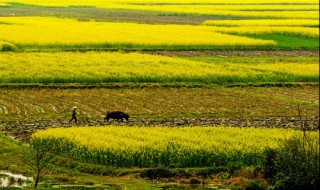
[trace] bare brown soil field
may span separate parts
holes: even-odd
[[[212,88],[176,87],[121,88],[113,89],[100,88],[86,89],[47,89],[43,88],[35,89],[20,89],[0,88],[0,122],[3,126],[2,131],[21,138],[25,135],[29,135],[36,130],[52,127],[67,127],[75,124],[68,124],[73,106],[78,106],[78,125],[128,125],[151,126],[155,125],[176,126],[216,126],[220,125],[229,126],[283,127],[299,127],[300,123],[297,111],[298,104],[302,108],[304,116],[307,116],[309,128],[316,128],[319,122],[319,85],[302,85],[291,87],[235,87],[231,88],[221,87]],[[103,119],[107,111],[115,110],[121,110],[130,113],[129,122],[120,122],[114,121],[104,122]]]
[[[192,118],[207,117],[249,117],[253,116],[257,117],[280,116],[296,116],[296,108],[297,104],[302,104],[304,108],[309,110],[309,116],[319,116],[319,97],[318,86],[302,86],[298,87],[275,87],[257,88],[253,87],[215,88],[172,88],[168,87],[126,89],[128,88],[110,89],[0,89],[0,120],[61,119],[68,118],[73,106],[77,106],[79,110],[79,117],[87,119],[101,119],[107,111],[118,110],[129,112],[132,117],[141,119],[156,118],[175,118],[188,117]]]
[[[91,20],[105,21],[124,22],[146,23],[153,24],[185,24],[198,25],[202,24],[205,20],[228,19],[239,19],[239,17],[233,17],[206,15],[198,15],[170,13],[155,12],[151,11],[128,10],[120,9],[122,10],[112,9],[105,9],[90,7],[40,7],[32,6],[26,7],[20,6],[22,7],[0,7],[0,16],[55,16],[65,18],[74,18],[84,22]]]

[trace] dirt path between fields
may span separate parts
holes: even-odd
[[[309,56],[319,56],[319,54],[318,50],[278,50],[262,51],[257,50],[239,51],[213,51],[207,50],[209,51],[142,51],[142,53],[144,53],[156,55],[162,55],[174,57],[177,56],[212,56],[229,57],[233,57],[242,56],[249,57],[278,56],[288,57]]]

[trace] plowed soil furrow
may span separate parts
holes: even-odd
[[[280,116],[295,116],[297,104],[301,104],[308,111],[310,116],[318,116],[319,112],[318,103],[319,95],[317,86],[312,87],[286,88],[273,87],[267,88],[255,88],[251,87],[241,88],[178,88],[130,89],[88,89],[58,90],[50,89],[46,90],[26,89],[17,90],[19,89],[8,90],[0,89],[0,102],[2,113],[0,116],[1,120],[11,120],[9,119],[21,120],[35,119],[40,116],[43,119],[60,119],[69,117],[73,106],[77,106],[81,117],[101,118],[108,111],[117,110],[121,110],[129,113],[132,117],[139,118],[184,117],[193,117],[195,118],[204,116],[217,117]],[[9,118],[4,113],[11,114]]]
[[[208,87],[204,88],[177,87],[139,88],[129,89],[125,88],[113,89],[40,89],[33,88],[29,89],[6,89],[0,88],[0,119],[1,131],[21,139],[28,138],[34,131],[54,127],[69,127],[75,124],[67,122],[71,119],[72,106],[78,106],[78,126],[115,125],[128,125],[151,126],[155,125],[168,126],[197,126],[215,126],[219,125],[236,126],[279,127],[299,128],[300,124],[297,108],[299,104],[304,116],[308,116],[307,126],[314,129],[319,125],[319,85],[302,85],[297,87],[256,87],[212,88]],[[108,122],[103,121],[106,111],[121,110],[129,113],[130,117],[129,122],[119,122],[112,120]]]

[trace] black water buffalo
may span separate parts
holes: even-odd
[[[126,120],[127,122],[129,118],[129,115],[128,114],[121,111],[116,111],[112,112],[107,112],[106,117],[103,119],[109,121],[110,118],[115,119],[119,121],[120,119],[122,122],[124,117]]]

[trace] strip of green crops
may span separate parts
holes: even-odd
[[[73,52],[55,53],[4,53],[0,54],[0,83],[62,83],[75,82],[79,83],[104,82],[205,82],[214,83],[237,82],[317,82],[319,79],[319,69],[317,59],[306,61],[292,61],[284,62],[279,60],[271,61],[249,62],[245,60],[237,62],[231,62],[227,60],[224,62],[218,62],[196,61],[169,57],[135,53],[88,52],[85,53]]]
[[[269,49],[279,49],[283,50],[288,49],[288,50],[292,49],[293,50],[297,49],[314,50],[319,49],[319,38],[307,37],[291,35],[277,34],[259,34],[261,35],[255,34],[246,34],[245,36],[257,39],[269,40],[273,40],[278,43],[277,44],[277,45]]]
[[[61,128],[49,129],[35,133],[32,140],[35,146],[65,156],[74,158],[84,162],[91,162],[111,166],[128,167],[132,166],[147,167],[167,166],[186,167],[225,166],[229,163],[234,163],[243,166],[253,165],[260,166],[264,159],[264,153],[265,148],[277,148],[280,142],[288,138],[298,135],[302,135],[301,131],[289,129],[238,128],[234,127],[134,127],[130,127],[108,126],[110,127],[99,127]],[[317,133],[312,131],[313,139],[317,141]]]

